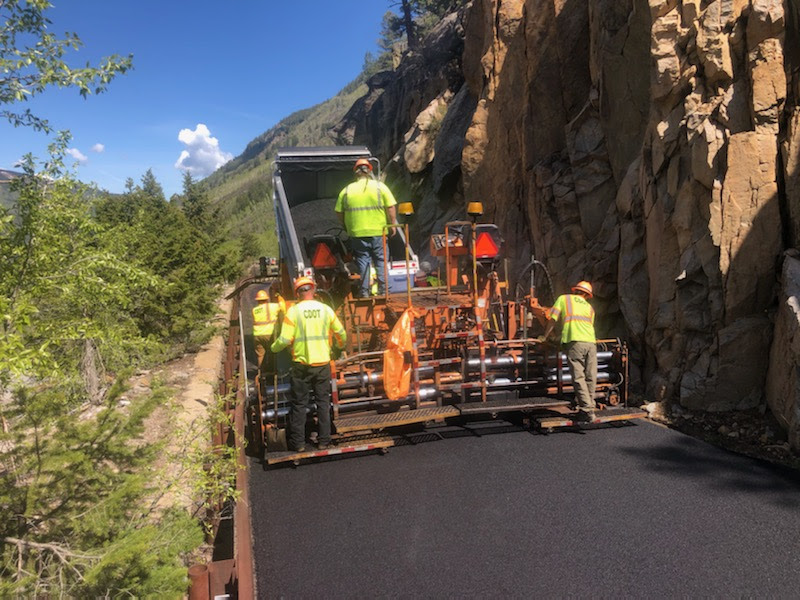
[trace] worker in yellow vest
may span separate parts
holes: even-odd
[[[550,336],[557,321],[562,320],[561,346],[565,347],[575,395],[579,410],[578,420],[590,422],[594,421],[596,406],[594,398],[597,379],[596,337],[594,328],[595,312],[588,300],[593,297],[592,283],[581,281],[572,288],[573,293],[559,296],[551,309],[544,335],[544,340]]]
[[[374,296],[378,294],[377,271],[373,265],[370,269],[370,294]]]
[[[255,297],[257,304],[252,310],[253,318],[253,336],[259,372],[262,372],[262,364],[267,351],[272,343],[275,330],[280,314],[285,312],[285,304],[278,294],[273,283],[268,292],[264,290],[259,290]]]
[[[290,374],[291,389],[289,423],[289,449],[299,452],[305,451],[306,408],[309,403],[309,393],[313,389],[316,399],[319,430],[317,440],[319,449],[326,449],[331,443],[331,370],[332,344],[343,350],[346,342],[346,332],[332,308],[314,299],[315,283],[309,277],[299,277],[294,284],[295,296],[299,301],[288,309],[284,317],[279,337],[272,343],[271,351],[277,353],[287,347],[291,347],[292,363]]]
[[[384,267],[385,260],[382,237],[386,224],[397,224],[396,201],[390,189],[383,183],[372,178],[373,166],[367,159],[357,159],[354,168],[356,181],[348,185],[340,192],[335,206],[335,210],[350,239],[349,244],[361,278],[357,296],[366,297],[370,295],[370,267],[374,266],[377,282],[377,295],[385,294]],[[390,235],[396,234],[396,228],[392,227],[389,231]]]

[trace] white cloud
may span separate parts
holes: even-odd
[[[77,149],[75,148],[67,148],[66,153],[72,157],[80,163],[86,163],[88,160],[87,156],[86,156]]]
[[[105,148],[104,144],[100,143],[96,143],[91,147],[91,151],[96,153],[100,153],[104,152]]]
[[[205,124],[198,123],[194,131],[187,129],[182,129],[179,133],[178,138],[187,148],[183,150],[174,166],[179,170],[186,171],[200,178],[205,177],[233,158],[232,154],[221,151],[217,137],[211,137],[210,132]]]

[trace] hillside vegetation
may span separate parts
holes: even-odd
[[[166,201],[160,186],[149,172],[123,196],[98,195],[61,169],[66,143],[65,137],[44,172],[35,173],[31,161],[25,164],[26,173],[12,183],[16,198],[10,210],[0,208],[0,253],[5,259],[0,275],[0,513],[0,597],[107,597],[136,589],[135,596],[175,597],[185,588],[184,556],[204,541],[198,518],[178,506],[157,510],[151,501],[165,485],[151,469],[159,448],[142,440],[145,418],[169,399],[169,391],[154,384],[154,393],[125,403],[120,400],[133,369],[150,365],[197,347],[210,334],[206,324],[214,309],[227,264],[217,245],[207,212],[190,198],[181,208]]]
[[[244,152],[204,180],[202,184],[207,193],[210,204],[216,210],[223,228],[226,253],[239,256],[242,261],[246,262],[260,255],[277,255],[277,244],[272,196],[272,159],[278,148],[296,146],[329,146],[335,143],[328,130],[344,116],[355,100],[367,92],[363,74],[332,98],[313,107],[295,112],[249,143]]]
[[[237,279],[244,264],[260,255],[276,253],[270,162],[279,146],[332,146],[331,129],[367,90],[368,77],[387,66],[388,47],[406,34],[410,48],[416,39],[407,19],[385,18],[385,52],[376,59],[366,57],[364,72],[330,100],[293,114],[253,140],[242,154],[201,183],[185,176],[183,193],[169,201],[150,170],[136,183],[129,178],[124,194],[109,194],[82,184],[63,164],[71,135],[59,132],[43,165],[26,155],[20,177],[3,186],[0,226],[0,426],[0,597],[182,597],[186,588],[186,565],[203,540],[202,515],[179,505],[162,506],[153,501],[166,485],[152,467],[164,450],[145,439],[147,417],[167,403],[171,392],[154,380],[151,392],[128,399],[123,397],[133,372],[198,348],[210,335],[209,324],[222,283]],[[72,87],[84,95],[102,92],[111,80],[131,67],[131,58],[110,57],[98,66],[70,71],[62,59],[67,49],[81,46],[75,33],[62,41],[47,31],[49,2],[0,1],[0,18],[5,24],[8,79],[0,78],[0,119],[48,132],[48,121],[13,106],[51,87]],[[205,501],[221,505],[233,486],[234,469],[217,469],[209,460],[227,460],[223,447],[210,447],[208,459],[193,459],[185,486],[204,490]],[[431,2],[403,0],[405,11],[420,11]]]

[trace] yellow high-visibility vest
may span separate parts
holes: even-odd
[[[344,348],[346,341],[346,332],[332,308],[325,304],[314,300],[305,300],[291,306],[286,312],[283,322],[280,335],[273,343],[271,347],[271,352],[278,352],[291,345],[292,361],[308,365],[320,365],[328,363],[331,359],[331,347],[333,343],[340,348]]]
[[[557,320],[561,318],[563,322],[561,340],[562,344],[576,341],[596,343],[594,326],[595,316],[594,310],[587,300],[580,295],[572,294],[566,294],[558,297],[550,311],[550,319]]]
[[[378,288],[377,271],[374,266],[370,266],[370,291],[371,295],[378,295]]]
[[[274,330],[277,319],[281,306],[279,303],[269,303],[259,304],[253,308],[253,336],[271,336]]]
[[[345,227],[349,235],[353,237],[377,237],[382,235],[384,226],[388,224],[385,209],[396,205],[396,200],[388,187],[380,181],[364,178],[347,185],[340,193],[335,206],[335,212],[344,214]]]

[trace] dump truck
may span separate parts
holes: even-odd
[[[445,223],[443,230],[429,237],[426,254],[438,266],[419,277],[421,262],[409,242],[409,224],[403,223],[397,235],[384,234],[386,293],[360,299],[353,294],[359,279],[348,248],[348,239],[333,209],[339,192],[353,180],[353,163],[362,157],[374,164],[373,176],[380,177],[380,163],[365,146],[280,149],[274,157],[273,195],[279,251],[276,267],[252,282],[275,284],[288,304],[293,301],[293,280],[301,275],[315,278],[318,299],[330,304],[347,330],[347,348],[332,364],[332,400],[334,444],[331,448],[297,453],[286,450],[286,430],[290,407],[289,358],[285,350],[257,375],[249,410],[252,435],[267,465],[289,463],[336,454],[386,450],[409,432],[514,414],[521,424],[547,432],[563,427],[587,427],[576,422],[574,394],[566,358],[556,344],[540,341],[554,295],[545,265],[534,260],[510,284],[502,234],[495,224],[481,222],[482,206],[471,202],[465,219]],[[598,340],[597,420],[591,427],[645,416],[640,410],[628,407],[628,349],[621,339]],[[400,202],[398,212],[406,222],[411,218],[414,203]],[[314,414],[309,415],[308,426],[313,429]]]

